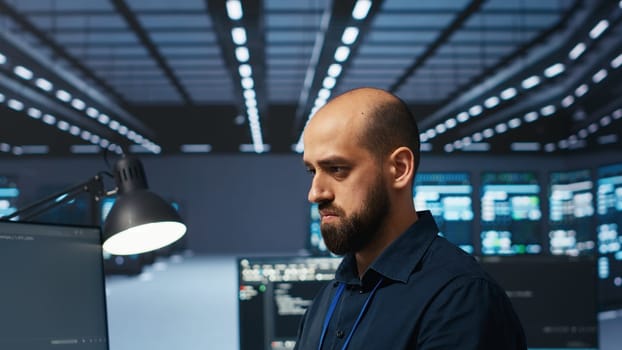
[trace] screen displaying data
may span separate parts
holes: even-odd
[[[622,163],[598,168],[597,173],[597,236],[599,261],[600,292],[601,302],[605,308],[622,306],[622,235],[620,231],[622,227]]]
[[[526,254],[537,254],[542,251],[541,224],[542,213],[540,203],[540,186],[534,172],[503,172],[501,173],[482,173],[481,200],[481,251],[483,255]]]
[[[554,172],[550,174],[549,207],[549,231],[548,235],[550,252],[555,255],[571,255],[590,254],[594,252],[596,245],[596,236],[594,230],[594,215],[595,211],[594,200],[594,186],[589,169],[565,172]]]
[[[308,245],[307,243],[309,252],[313,255],[322,256],[331,255],[327,248],[322,237],[320,226],[321,224],[321,220],[317,203],[311,203],[310,206],[309,218],[310,224],[309,228]]]
[[[17,203],[20,193],[16,180],[12,177],[8,176],[0,176],[0,217],[6,216],[11,214],[17,210]]]
[[[332,280],[341,259],[334,257],[262,257],[258,258],[238,258],[239,288],[239,334],[240,350],[285,350],[294,348],[299,324],[306,310],[314,297],[327,282]]]
[[[548,349],[554,350],[571,349],[598,349],[597,267],[594,257],[588,256],[517,255],[513,256],[487,256],[481,258],[480,264],[501,286],[509,297],[525,331],[528,348],[541,350]]]
[[[474,216],[472,204],[472,194],[473,190],[468,173],[419,173],[416,177],[413,189],[413,199],[416,210],[429,210],[433,216],[439,229],[439,233],[450,241],[469,253],[474,253],[473,232],[472,228]]]
[[[3,282],[0,291],[0,349],[40,350],[51,349],[104,350],[108,349],[106,306],[100,229],[91,227],[51,225],[10,222],[0,222],[0,278]]]

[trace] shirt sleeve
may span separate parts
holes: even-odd
[[[510,301],[503,290],[493,283],[485,279],[477,277],[464,277],[453,281],[443,288],[428,306],[413,342],[417,350],[459,349],[464,350],[527,350],[523,329],[513,309]]]

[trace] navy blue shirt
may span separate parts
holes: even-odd
[[[348,349],[419,349],[502,350],[527,349],[523,329],[505,292],[480,267],[474,258],[440,236],[434,220],[429,211],[418,212],[420,218],[378,257],[360,279],[357,272],[356,262],[353,255],[346,255],[338,269],[334,281],[322,289],[308,309],[300,326],[296,350],[317,350],[327,313],[340,284],[345,284],[343,293],[336,303],[325,334],[322,350],[341,349],[360,314],[361,318],[352,335]],[[372,293],[378,282],[380,286]]]

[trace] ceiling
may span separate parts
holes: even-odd
[[[376,0],[257,0],[240,2],[229,0],[0,0],[0,156],[57,155],[100,153],[104,150],[163,154],[256,152],[269,154],[300,152],[300,134],[311,113],[332,96],[356,87],[372,86],[392,91],[409,104],[421,128],[422,151],[435,153],[480,152],[504,153],[515,152],[547,153],[619,147],[622,127],[622,68],[621,2],[609,0],[591,1],[569,0]]]

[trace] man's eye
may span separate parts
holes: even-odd
[[[315,169],[309,168],[306,169],[307,173],[308,173],[312,175],[315,175],[316,172]]]
[[[346,168],[337,166],[334,166],[329,168],[330,172],[334,174],[341,174],[345,172],[346,170]]]

